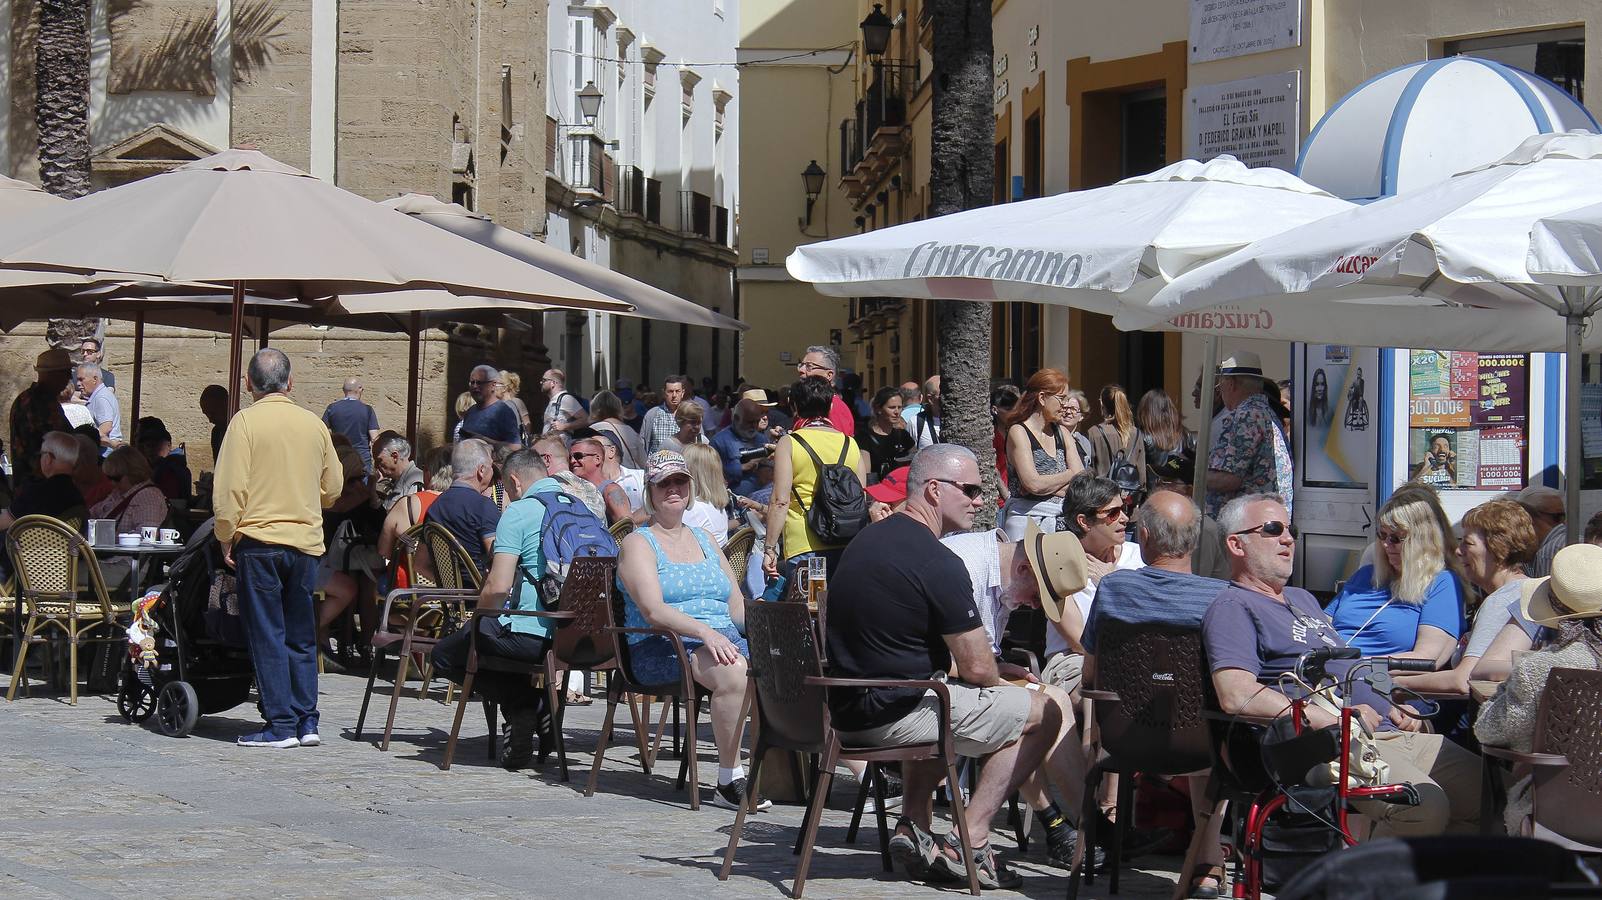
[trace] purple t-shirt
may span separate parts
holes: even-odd
[[[1307,651],[1347,646],[1313,596],[1301,588],[1284,587],[1285,603],[1233,582],[1213,599],[1203,619],[1202,631],[1210,672],[1231,668],[1244,670],[1291,697],[1299,693],[1289,681],[1281,687],[1277,677],[1294,669],[1297,659]],[[1352,700],[1372,707],[1384,717],[1388,715],[1392,704],[1360,680],[1354,686]],[[1355,660],[1340,660],[1327,663],[1326,670],[1337,679],[1343,679]],[[1386,720],[1381,728],[1393,727]]]

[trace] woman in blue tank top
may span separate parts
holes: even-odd
[[[746,794],[746,781],[738,760],[744,725],[740,713],[747,682],[746,643],[738,628],[744,624],[744,599],[729,564],[709,535],[685,524],[682,518],[691,501],[691,478],[682,454],[664,449],[651,454],[647,462],[645,508],[651,517],[649,526],[631,533],[623,542],[619,566],[619,580],[625,596],[625,626],[664,628],[678,634],[690,659],[692,678],[712,693],[710,710],[719,759],[718,787],[713,799],[716,805],[737,809]],[[676,683],[682,671],[671,641],[666,636],[630,634],[629,668],[636,681],[648,684]]]

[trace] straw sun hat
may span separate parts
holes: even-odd
[[[1052,533],[1043,532],[1031,518],[1020,546],[1029,562],[1039,588],[1039,602],[1048,617],[1055,622],[1061,619],[1063,606],[1072,601],[1072,596],[1084,588],[1088,579],[1086,557],[1079,540],[1073,533],[1064,531]]]
[[[1560,549],[1553,558],[1552,573],[1549,577],[1526,579],[1521,586],[1521,607],[1528,619],[1539,624],[1553,626],[1567,620],[1602,616],[1602,545],[1577,544]]]

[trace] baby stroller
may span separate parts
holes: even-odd
[[[248,700],[255,674],[239,618],[231,577],[223,569],[220,548],[213,536],[213,520],[204,522],[170,565],[169,579],[160,592],[137,600],[128,650],[119,675],[118,710],[128,722],[143,723],[154,715],[162,733],[175,737],[187,736],[201,714],[220,713]]]

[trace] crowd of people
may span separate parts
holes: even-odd
[[[950,728],[960,754],[985,758],[965,813],[984,886],[1013,887],[1019,878],[989,846],[989,821],[1015,791],[1042,819],[1049,862],[1066,867],[1074,856],[1087,767],[1078,699],[1096,681],[1098,637],[1109,621],[1190,629],[1200,634],[1218,703],[1227,714],[1283,716],[1298,691],[1285,677],[1308,650],[1352,647],[1365,656],[1428,659],[1436,671],[1396,678],[1419,693],[1466,695],[1470,679],[1506,682],[1474,718],[1464,703],[1424,711],[1360,686],[1352,699],[1393,779],[1414,784],[1418,805],[1362,803],[1372,835],[1429,835],[1478,829],[1480,777],[1475,741],[1527,749],[1545,672],[1602,665],[1601,520],[1588,523],[1584,543],[1568,547],[1562,495],[1538,485],[1476,507],[1454,526],[1431,485],[1407,483],[1384,502],[1366,558],[1326,603],[1290,583],[1297,548],[1287,408],[1254,354],[1239,352],[1220,363],[1213,402],[1197,410],[1215,416],[1211,447],[1199,449],[1171,397],[1159,388],[1134,400],[1117,384],[1088,397],[1052,368],[991,394],[1000,498],[990,497],[975,454],[941,439],[940,377],[867,395],[842,388],[834,348],[806,347],[791,384],[773,390],[748,384],[722,390],[672,374],[653,392],[622,379],[586,400],[571,393],[559,368],[542,373],[538,416],[521,400],[519,376],[487,364],[471,369],[448,444],[419,461],[405,436],[383,429],[354,377],[320,417],[295,403],[289,357],[274,348],[255,353],[247,368],[252,405],[227,419],[210,387],[202,396],[218,457],[210,492],[217,540],[236,575],[265,723],[238,743],[280,749],[319,743],[316,679],[332,623],[354,607],[364,637],[376,627],[376,597],[414,582],[436,561],[402,552],[403,537],[418,523],[436,522],[458,540],[492,608],[546,610],[544,531],[554,515],[590,517],[621,534],[617,570],[629,626],[667,629],[683,643],[693,679],[707,690],[719,766],[713,802],[734,809],[752,793],[741,764],[748,649],[743,633],[745,603],[819,576],[828,584],[826,645],[833,675],[948,681],[950,722],[930,692],[883,688],[834,689],[827,702],[846,744],[919,744]],[[13,490],[0,530],[27,513],[117,519],[119,530],[169,516],[170,483],[190,498],[189,474],[160,420],[141,419],[124,442],[109,370],[51,349],[37,358],[38,380],[12,404]],[[941,766],[918,763],[901,766],[901,812],[890,847],[911,878],[966,878],[957,831],[934,835],[931,802]],[[505,711],[501,764],[520,769],[552,749],[552,712],[524,675],[479,672],[474,688]],[[1204,772],[1186,783],[1202,842],[1187,884],[1190,897],[1219,897],[1226,877]],[[479,649],[534,663],[551,645],[548,620],[508,615],[477,619]],[[680,678],[678,652],[659,634],[630,634],[635,680],[660,684]],[[431,654],[437,671],[464,681],[469,633],[443,637]],[[731,533],[749,526],[760,547],[742,582],[723,550]],[[1506,824],[1512,834],[1527,829],[1529,778],[1511,789]],[[1157,848],[1172,835],[1135,828],[1130,850]],[[1116,786],[1105,781],[1094,807],[1113,817]],[[993,502],[998,527],[974,531],[975,516]],[[1316,703],[1305,712],[1314,727],[1335,721]],[[1039,670],[1019,664],[1012,648],[1034,650]],[[73,427],[68,410],[79,405],[91,420]]]

